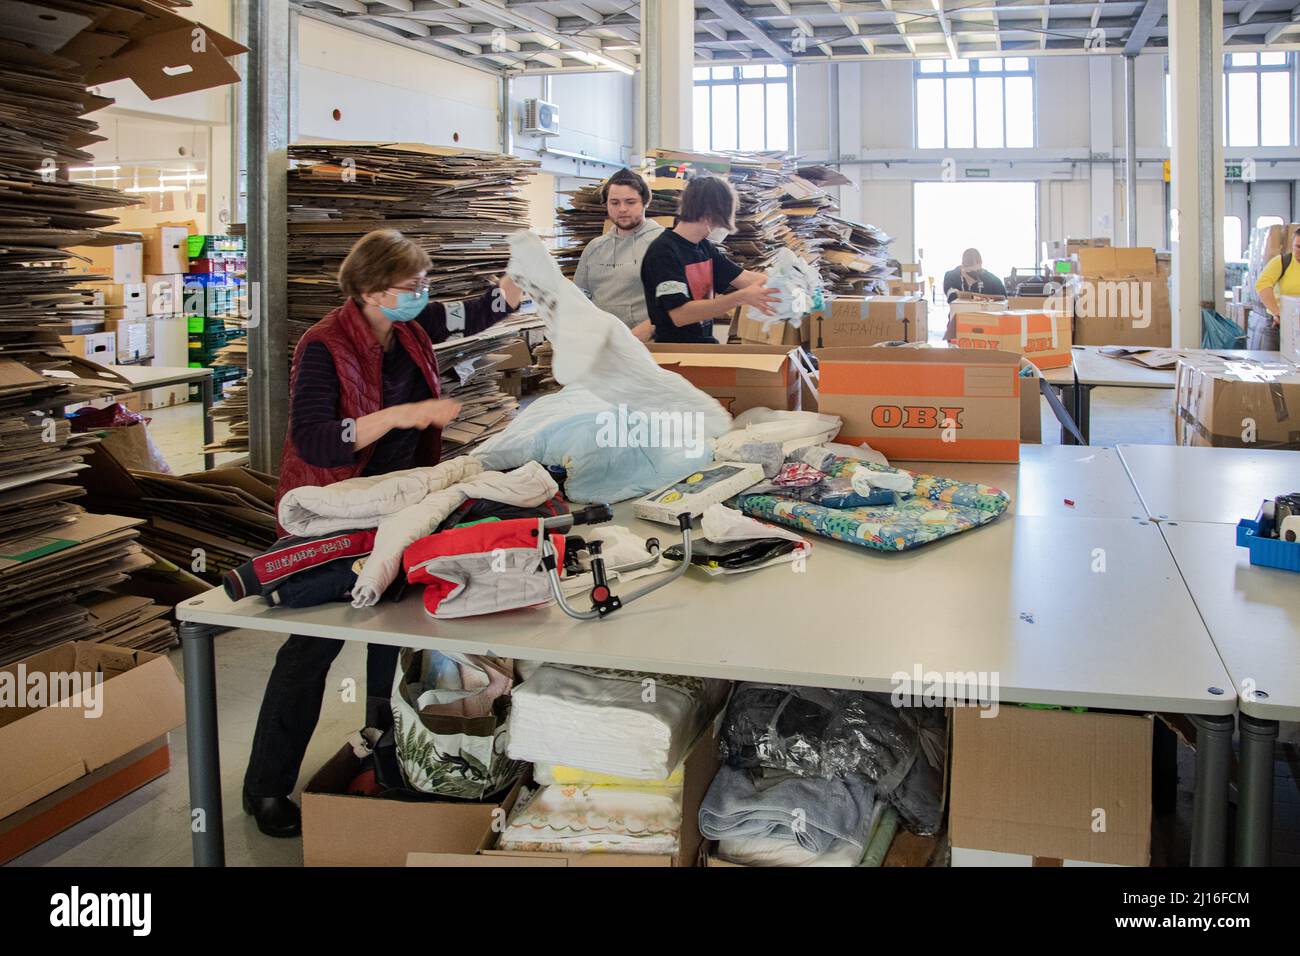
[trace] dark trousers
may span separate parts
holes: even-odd
[[[341,640],[291,635],[279,650],[261,704],[244,785],[246,792],[252,797],[283,797],[293,792],[308,745],[319,718],[329,668],[343,648]],[[368,695],[366,719],[372,725],[376,718],[371,702],[387,701],[391,690],[400,648],[386,645],[367,645],[366,690]]]

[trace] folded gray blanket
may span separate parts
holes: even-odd
[[[874,787],[863,777],[854,773],[842,778],[814,778],[769,771],[768,775],[756,776],[747,770],[721,766],[699,810],[700,831],[706,838],[716,840],[740,837],[766,837],[796,841],[806,850],[824,854],[837,839],[865,848],[866,830],[874,802]]]

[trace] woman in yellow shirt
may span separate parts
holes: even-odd
[[[1289,254],[1277,256],[1270,260],[1261,272],[1255,286],[1261,301],[1272,318],[1274,327],[1279,326],[1281,309],[1279,296],[1300,296],[1300,230],[1292,238]]]

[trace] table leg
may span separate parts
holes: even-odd
[[[186,721],[187,755],[189,776],[193,862],[197,866],[224,866],[224,843],[216,695],[214,639],[219,630],[211,626],[192,622],[181,622],[180,633],[183,653]]]
[[[1278,721],[1260,720],[1241,712],[1237,720],[1240,737],[1239,792],[1234,863],[1239,866],[1269,866],[1271,857],[1271,835],[1274,785],[1273,774],[1275,744],[1279,731]]]
[[[210,414],[214,403],[214,385],[212,375],[208,375],[200,380],[201,399],[203,419],[203,438],[205,447],[214,440],[214,424]],[[204,451],[204,470],[212,470],[215,465],[215,453]]]
[[[1085,445],[1090,445],[1090,401],[1093,385],[1079,385],[1076,389],[1076,414],[1075,421],[1082,435]]]
[[[1197,730],[1196,751],[1196,774],[1191,841],[1191,866],[1226,866],[1227,819],[1229,775],[1234,722],[1231,716],[1209,716],[1191,715],[1190,718]]]

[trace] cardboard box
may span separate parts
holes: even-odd
[[[68,260],[70,270],[78,274],[101,275],[120,285],[142,282],[144,276],[143,247],[139,240],[115,245],[70,247],[68,251],[87,260]]]
[[[957,707],[954,718],[949,825],[953,866],[1005,865],[1040,866],[1116,865],[1147,866],[1150,860],[1152,717],[1110,713],[1043,710],[1002,704],[995,717],[983,717],[978,709]]]
[[[140,319],[128,319],[110,320],[109,326],[116,339],[116,359],[118,363],[129,364],[153,357],[154,336],[153,332],[154,322],[147,318]]]
[[[1177,368],[1175,398],[1175,444],[1192,446],[1300,449],[1300,374],[1300,368],[1286,361],[1262,362],[1251,360],[1229,360],[1210,355],[1204,357],[1180,358]]]
[[[147,286],[142,282],[125,284],[109,284],[104,287],[104,303],[110,310],[107,314],[110,320],[124,319],[131,320],[143,320],[148,314]]]
[[[1067,259],[1076,254],[1083,249],[1102,248],[1109,247],[1111,243],[1110,239],[1105,237],[1098,237],[1094,238],[1068,238],[1063,241],[1059,240],[1047,241],[1043,243],[1043,259]]]
[[[927,304],[924,298],[914,295],[861,297],[835,296],[820,310],[811,314],[807,319],[809,341],[815,351],[834,348],[867,347],[888,341],[925,342],[928,335]]]
[[[722,716],[721,712],[714,721],[695,741],[684,761],[682,821],[678,851],[674,854],[560,853],[504,850],[494,849],[499,835],[491,825],[487,826],[473,855],[456,852],[413,854],[407,861],[407,866],[614,867],[691,867],[699,864],[704,840],[698,829],[699,808],[719,768],[718,737]],[[507,818],[518,797],[520,788],[516,787],[501,804]]]
[[[779,410],[800,410],[800,378],[793,366],[790,350],[780,346],[652,344],[647,347],[660,366],[681,375],[698,388],[716,399],[733,415],[750,408],[763,406]]]
[[[147,275],[169,275],[189,272],[188,242],[189,231],[185,226],[164,225],[142,231],[144,242],[144,270]]]
[[[1280,325],[1274,325],[1273,317],[1262,309],[1252,310],[1247,313],[1246,336],[1246,348],[1253,351],[1260,351],[1277,352],[1281,350],[1280,335]]]
[[[360,771],[361,763],[349,746],[345,746],[308,780],[302,795],[303,843],[304,866],[403,866],[410,852],[459,854],[472,855],[490,831],[501,801],[479,803],[466,801],[408,802],[347,795],[347,787]]]
[[[149,315],[175,315],[183,312],[185,274],[172,274],[170,275],[145,275],[146,297]]]
[[[765,326],[752,309],[745,309],[735,324],[734,331],[742,344],[781,346],[787,349],[800,345],[808,328],[809,318],[804,318],[799,328],[792,327],[787,321],[770,322]]]
[[[182,368],[187,366],[189,353],[188,338],[188,324],[185,316],[153,316],[154,356],[152,365],[156,367]],[[177,404],[183,404],[189,401],[190,390],[188,385],[177,385],[151,389],[145,393],[145,404],[150,407],[165,407]]]
[[[1050,311],[1047,307],[1047,296],[1008,296],[1007,301],[1007,308],[1014,311],[1023,310]]]
[[[892,460],[995,462],[1018,462],[1020,438],[1020,355],[992,350],[897,348],[829,349],[820,353],[819,413],[841,416],[844,424],[836,441],[854,445],[866,442]]]
[[[956,347],[963,349],[992,349],[1018,353],[1027,358],[1040,369],[1062,368],[1071,365],[1071,317],[1063,312],[1023,311],[978,311],[959,313],[956,318]]]
[[[50,690],[44,706],[8,706],[0,708],[0,763],[6,770],[0,777],[0,821],[138,748],[149,745],[184,722],[184,698],[180,682],[169,660],[162,655],[88,642],[68,642],[0,669],[8,683],[26,678],[28,695],[37,674]],[[99,675],[103,682],[91,687],[85,683]]]
[[[116,336],[112,331],[98,333],[64,336],[60,336],[62,344],[75,355],[95,361],[101,364],[114,364],[116,359]]]
[[[1279,347],[1282,354],[1285,358],[1295,364],[1300,365],[1300,296],[1282,296],[1280,300],[1281,309],[1279,334],[1280,342]]]
[[[1073,343],[1084,345],[1145,345],[1168,348],[1172,340],[1172,320],[1169,297],[1167,260],[1158,261],[1156,251],[1149,247],[1080,248],[1078,255],[1081,276],[1071,283],[1074,319]]]

